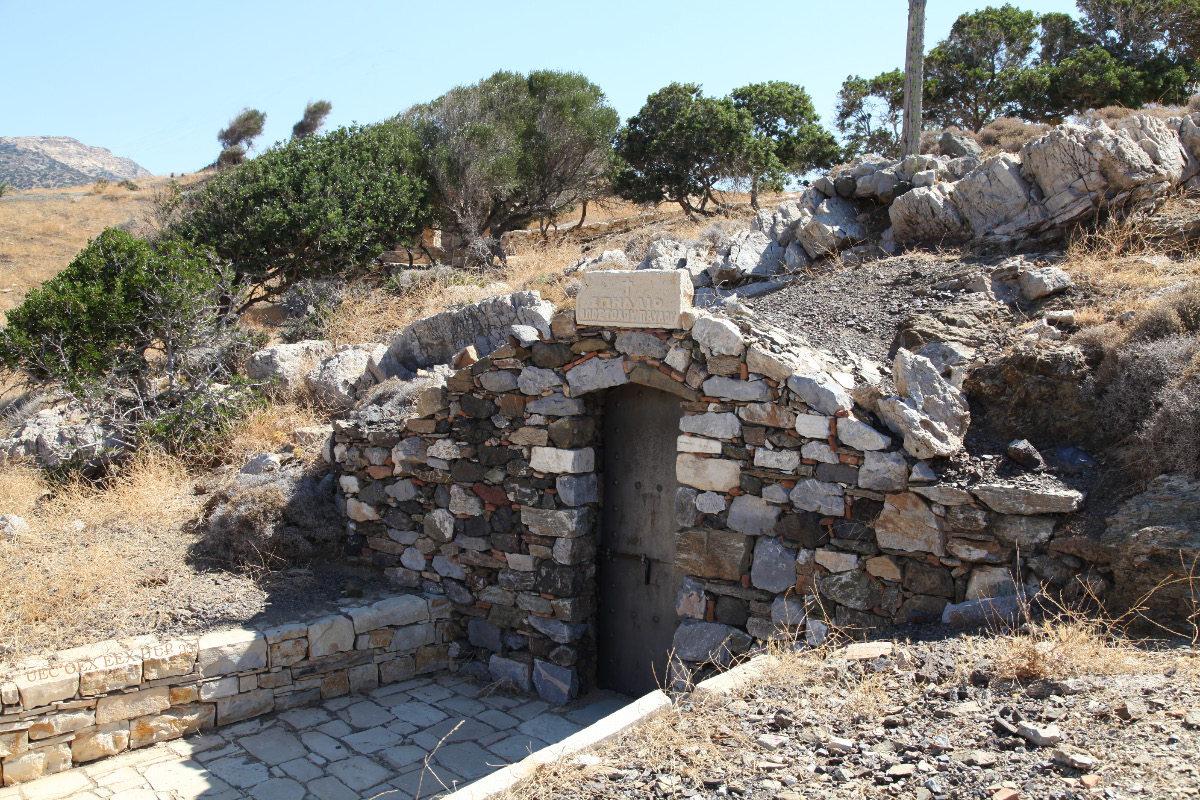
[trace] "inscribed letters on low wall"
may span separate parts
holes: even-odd
[[[577,324],[584,326],[676,329],[682,327],[680,315],[692,307],[693,288],[690,274],[681,270],[638,270],[634,271],[592,271],[584,273],[577,301],[576,316]]]

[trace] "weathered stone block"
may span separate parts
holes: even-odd
[[[551,473],[589,473],[595,470],[595,451],[591,447],[570,450],[550,447],[533,447],[531,452],[530,467],[538,472]]]
[[[682,581],[676,599],[676,612],[680,617],[694,619],[704,619],[706,612],[706,597],[703,584],[690,577],[685,577]]]
[[[862,451],[876,451],[886,449],[891,443],[891,438],[880,433],[865,423],[851,417],[837,418],[837,431],[838,437],[843,444]]]
[[[794,473],[801,461],[802,455],[798,450],[772,450],[761,447],[756,447],[754,453],[754,466],[783,472]]]
[[[1009,570],[1005,567],[978,567],[972,571],[967,584],[965,599],[971,601],[1012,596],[1018,594],[1018,588]]]
[[[94,730],[77,733],[75,738],[71,743],[72,760],[77,763],[85,763],[117,754],[128,749],[130,745],[130,734],[127,722],[120,722],[98,727]]]
[[[1056,521],[1054,517],[1042,516],[999,515],[992,523],[991,530],[999,540],[1016,546],[1025,551],[1031,550],[1036,546],[1049,541],[1053,534]]]
[[[56,701],[72,699],[77,694],[79,686],[79,675],[75,672],[68,674],[63,666],[55,667],[27,667],[12,678],[19,691],[22,706],[27,709],[48,705]]]
[[[157,713],[169,707],[170,703],[168,687],[163,686],[126,694],[114,695],[100,698],[97,703],[96,712],[96,724],[101,725]]]
[[[832,573],[848,572],[857,569],[859,565],[859,555],[852,553],[848,553],[836,550],[821,548],[814,552],[814,561],[828,570]]]
[[[531,685],[531,665],[496,655],[493,655],[489,662],[489,670],[492,680],[498,683],[507,684],[522,692],[529,692]]]
[[[550,703],[556,705],[563,705],[574,699],[578,693],[579,683],[577,672],[574,667],[559,666],[541,659],[535,659],[533,666],[533,682],[540,697]]]
[[[236,629],[206,634],[200,637],[198,645],[197,667],[201,675],[207,677],[241,672],[266,667],[268,650],[265,637],[258,631],[242,629]]]
[[[760,497],[752,495],[740,495],[734,498],[729,508],[728,528],[750,535],[768,535],[772,533],[780,515],[781,509],[768,503]]]
[[[709,353],[719,356],[740,356],[745,349],[745,343],[740,331],[734,323],[726,319],[712,316],[702,316],[696,320],[691,332],[693,339],[703,347]]]
[[[689,529],[676,532],[676,562],[680,570],[686,574],[704,578],[738,581],[750,566],[751,540],[743,534],[720,530]]]
[[[623,359],[611,358],[607,359],[593,357],[566,371],[566,375],[572,398],[578,398],[587,393],[628,383],[629,377],[625,370],[625,363]]]
[[[139,748],[156,742],[174,739],[215,726],[215,706],[210,704],[197,704],[180,708],[171,708],[162,713],[141,718],[131,722],[129,730],[130,744],[133,748]]]
[[[521,511],[521,524],[532,533],[539,536],[572,538],[586,535],[589,531],[589,509],[583,508],[552,510],[523,507]]]
[[[1029,515],[1067,513],[1077,510],[1082,504],[1084,497],[1081,492],[1062,487],[1027,487],[996,484],[981,484],[971,488],[971,492],[992,510],[1002,514]]]
[[[749,424],[781,428],[792,428],[796,423],[796,413],[785,406],[773,403],[765,402],[761,403],[751,403],[738,409],[737,414],[742,421]]]
[[[853,400],[843,387],[826,373],[797,373],[788,378],[787,385],[790,390],[799,395],[808,407],[822,414],[835,415],[840,412],[850,411],[853,407]]]
[[[348,651],[354,649],[355,632],[354,625],[349,618],[341,615],[334,615],[317,620],[309,624],[309,659],[316,659],[340,652]]]
[[[684,453],[678,455],[676,469],[679,483],[703,490],[723,492],[739,487],[741,474],[741,465],[736,461],[712,458],[703,458],[694,454]]]
[[[78,710],[58,712],[39,717],[27,731],[28,738],[32,741],[44,739],[69,733],[93,726],[95,722],[95,711],[83,709]]]
[[[864,488],[886,492],[903,491],[907,484],[908,466],[902,452],[884,452],[867,450],[864,454],[864,460],[858,474],[858,485]]]
[[[729,413],[706,412],[700,414],[686,415],[680,418],[680,428],[681,432],[718,439],[733,439],[739,437],[742,429],[741,422],[735,414]]]
[[[684,661],[728,665],[734,656],[739,655],[748,649],[751,642],[747,633],[723,624],[693,621],[685,621],[677,627],[673,641],[674,655]]]
[[[584,272],[575,310],[577,324],[583,326],[647,328],[666,328],[671,329],[683,327],[682,316],[691,306],[693,289],[690,277],[684,270],[647,270],[625,271],[592,270]]]
[[[599,502],[599,492],[598,479],[595,473],[581,475],[560,475],[556,480],[556,487],[560,500],[567,505],[575,507],[591,503]]]
[[[697,453],[713,455],[719,455],[722,451],[722,442],[716,439],[686,435],[677,436],[677,452]]]
[[[274,694],[272,690],[266,689],[260,689],[217,700],[217,720],[219,725],[225,725],[273,711],[274,706]],[[339,677],[343,686],[346,682],[345,673],[331,673],[330,677],[335,676]],[[323,696],[325,696],[323,680]]]
[[[939,556],[945,556],[945,537],[941,519],[933,514],[927,503],[916,494],[907,492],[887,495],[883,509],[875,523],[877,543],[881,548],[906,552],[927,552]]]
[[[351,609],[348,613],[353,623],[355,633],[361,633],[385,627],[400,626],[427,621],[429,617],[428,604],[423,597],[412,595],[403,595],[385,599],[368,606]]]
[[[756,588],[780,594],[796,584],[796,565],[797,555],[796,551],[783,545],[779,539],[766,537],[758,540],[753,552],[753,561],[750,574],[751,584]]]
[[[818,588],[821,595],[841,605],[857,611],[869,611],[879,605],[883,597],[883,590],[880,584],[874,580],[863,570],[854,571],[821,576],[818,581]]]
[[[831,516],[842,516],[845,512],[844,491],[840,485],[824,482],[809,478],[799,482],[789,494],[790,500],[796,508],[808,511],[812,511]]]
[[[704,395],[721,399],[754,403],[766,400],[769,396],[769,388],[765,382],[760,380],[744,381],[721,376],[712,376],[705,380],[702,387]]]

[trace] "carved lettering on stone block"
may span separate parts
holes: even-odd
[[[605,327],[660,328],[674,329],[682,327],[680,315],[692,307],[693,287],[687,271],[673,270],[639,270],[635,271],[593,271],[584,273],[582,286],[577,299],[576,318],[578,324]]]

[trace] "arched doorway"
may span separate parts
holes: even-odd
[[[598,686],[630,695],[640,695],[664,685],[668,656],[676,625],[675,600],[681,578],[675,567],[676,448],[682,410],[679,397],[644,385],[629,384],[611,389],[605,399],[603,435],[604,449],[604,490],[597,561]]]

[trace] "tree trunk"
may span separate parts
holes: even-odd
[[[759,182],[757,177],[753,177],[751,180],[751,186],[750,201],[752,208],[756,213],[759,209],[758,197],[759,187]]]
[[[583,199],[582,204],[582,209],[581,216],[575,228],[581,228],[585,221],[588,209],[588,201]]]
[[[909,0],[909,15],[906,56],[904,88],[904,106],[902,148],[902,156],[918,155],[922,130],[922,106],[925,10],[926,0]]]

